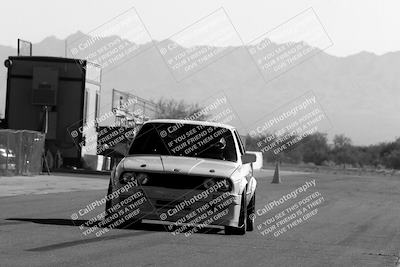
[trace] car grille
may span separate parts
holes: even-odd
[[[167,188],[180,189],[192,189],[205,190],[204,183],[207,180],[211,177],[197,176],[186,175],[172,174],[145,173],[149,176],[149,180],[144,186],[154,186]],[[223,178],[216,177],[212,178],[215,182],[225,179]]]

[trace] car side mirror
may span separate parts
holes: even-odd
[[[245,153],[245,154],[241,156],[242,163],[244,164],[256,162],[256,156],[255,154]]]

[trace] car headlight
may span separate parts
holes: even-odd
[[[141,173],[137,174],[136,178],[139,184],[141,185],[145,185],[149,183],[150,179],[149,175],[145,173]]]
[[[217,179],[219,180],[212,179],[208,179],[203,182],[204,189],[208,189],[214,186],[215,186],[217,191],[223,192],[227,192],[231,191],[232,187],[231,182],[227,179]]]
[[[208,179],[204,181],[203,185],[205,189],[208,189],[214,186],[215,184],[215,183],[214,179]]]
[[[232,185],[230,180],[228,179],[223,179],[225,180],[221,180],[221,184],[223,185],[219,186],[218,191],[224,192],[228,192],[232,190]]]
[[[126,183],[131,182],[135,180],[136,178],[136,176],[134,172],[125,172],[120,176],[119,181],[122,184],[128,184]]]

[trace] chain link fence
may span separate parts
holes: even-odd
[[[0,176],[27,175],[36,175],[40,173],[42,169],[42,155],[44,150],[45,134],[40,132],[25,130],[10,130],[6,129],[4,130],[0,130]]]

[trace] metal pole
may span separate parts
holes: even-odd
[[[113,111],[114,105],[114,90],[115,90],[113,87],[112,92],[112,104],[111,111]]]
[[[45,112],[45,126],[44,133],[47,134],[48,130],[48,107],[46,106],[44,106]]]
[[[8,158],[9,142],[9,133],[7,133],[7,139],[6,154],[6,174],[8,174]]]

